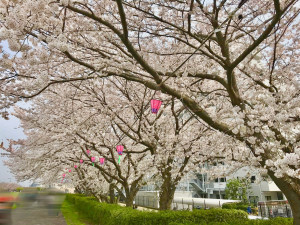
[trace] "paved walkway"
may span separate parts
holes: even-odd
[[[268,220],[269,218],[259,216],[249,215],[248,214],[248,218],[251,219],[255,219]]]
[[[13,210],[12,211],[12,225],[67,225],[60,211],[59,216],[54,216],[48,215],[48,208],[42,205],[38,205],[36,201],[26,207],[19,207]]]

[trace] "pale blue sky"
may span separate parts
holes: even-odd
[[[21,127],[20,126],[20,120],[15,117],[10,115],[9,118],[11,119],[7,120],[6,120],[1,117],[0,118],[0,142],[4,141],[4,143],[7,148],[7,139],[16,139],[14,140],[26,138]],[[4,161],[9,159],[6,157],[4,157],[0,155],[0,182],[16,182],[15,178],[14,177],[10,172],[8,168],[4,165]],[[3,49],[7,52],[12,53],[8,48],[6,42],[2,42],[0,43],[3,47]],[[19,183],[24,186],[28,186],[31,182],[21,182],[23,183]],[[18,104],[21,106],[26,106],[26,104],[22,103]],[[4,154],[4,152],[1,148],[0,152]],[[0,54],[0,60],[2,56]],[[12,111],[12,109],[9,110]]]
[[[6,120],[1,117],[0,118],[0,139],[1,143],[3,141],[5,146],[7,147],[7,139],[18,139],[25,138],[25,136],[22,130],[19,126],[20,126],[20,122],[16,117],[12,116],[11,115],[9,120]],[[13,176],[9,171],[7,167],[5,166],[3,162],[4,160],[8,160],[8,158],[6,157],[1,156],[0,165],[0,169],[1,173],[0,174],[0,181],[3,182],[8,182],[10,181],[15,182],[15,180]],[[4,150],[0,150],[1,153],[4,153]]]

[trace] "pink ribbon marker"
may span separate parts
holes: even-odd
[[[95,158],[96,157],[91,157],[92,164],[94,167]]]
[[[116,148],[119,156],[118,163],[120,164],[121,155],[123,154],[124,146],[122,145],[117,145]]]
[[[105,160],[105,158],[100,158],[99,160],[101,165],[103,165]]]
[[[162,101],[156,99],[152,99],[151,102],[151,109],[152,113],[157,114],[160,107],[162,103]]]

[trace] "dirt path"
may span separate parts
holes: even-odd
[[[38,205],[37,203],[34,203],[30,205],[25,207],[19,207],[13,210],[11,215],[12,217],[12,225],[67,225],[60,211],[59,216],[53,215],[49,215],[48,210],[48,208],[42,205]]]

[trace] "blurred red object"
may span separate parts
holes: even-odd
[[[16,199],[17,198],[12,196],[6,195],[1,196],[0,194],[0,224],[7,225],[11,224],[11,211],[13,204]]]

